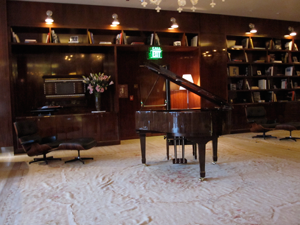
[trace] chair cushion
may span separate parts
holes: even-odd
[[[17,132],[17,136],[20,137],[36,134],[38,132],[38,128],[36,123],[33,121],[27,120],[25,121],[18,121],[14,123],[14,127],[15,126]]]
[[[26,152],[28,156],[42,155],[48,153],[50,151],[51,147],[49,145],[45,144],[41,145],[37,143],[33,143],[35,144],[29,144],[31,145],[27,147],[29,147]]]
[[[58,150],[86,150],[96,146],[97,144],[96,140],[93,138],[79,138],[75,139],[61,143],[57,149]]]

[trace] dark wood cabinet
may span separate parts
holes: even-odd
[[[55,135],[59,140],[70,140],[83,137],[91,137],[96,139],[98,146],[107,145],[120,144],[118,122],[118,116],[116,113],[105,112],[101,113],[74,114],[66,115],[42,116],[38,116],[20,117],[16,118],[17,121],[24,120],[32,120],[36,121],[39,129],[39,133],[42,137]],[[20,146],[19,143],[15,143],[16,148],[15,153],[22,153],[23,151]]]

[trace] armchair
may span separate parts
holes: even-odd
[[[42,139],[38,133],[38,129],[37,125],[35,121],[28,120],[24,121],[20,121],[14,122],[14,127],[18,140],[20,143],[23,149],[27,154],[27,155],[31,157],[32,156],[43,155],[43,158],[34,158],[34,160],[29,162],[29,164],[36,162],[39,162],[44,161],[47,165],[49,160],[61,160],[60,158],[46,157],[46,154],[50,152],[53,149],[58,147],[61,142],[60,142],[56,140],[56,136],[44,137]]]
[[[251,125],[250,130],[251,132],[258,133],[263,133],[262,135],[258,135],[251,137],[254,138],[277,138],[277,137],[270,135],[266,135],[266,133],[275,129],[275,127],[279,124],[274,121],[269,121],[267,118],[266,109],[262,106],[256,106],[252,107],[246,107],[245,109],[247,122]]]

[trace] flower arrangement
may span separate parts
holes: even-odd
[[[100,74],[94,73],[96,74],[90,73],[89,77],[87,77],[83,76],[83,83],[88,84],[87,90],[88,89],[90,94],[97,94],[102,93],[106,90],[108,86],[113,84],[113,81],[110,81],[111,76],[106,75],[103,73],[98,73]]]

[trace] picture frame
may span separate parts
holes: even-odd
[[[78,36],[70,36],[69,44],[70,43],[79,43],[79,39]]]
[[[293,56],[293,61],[294,63],[298,63],[298,58],[295,56]]]
[[[259,70],[257,70],[257,75],[262,75],[261,71]]]

